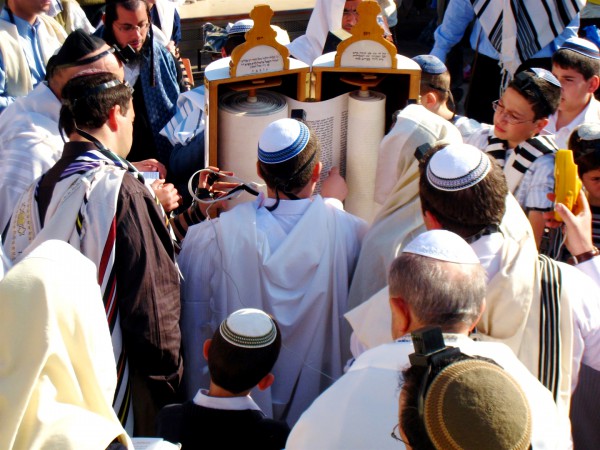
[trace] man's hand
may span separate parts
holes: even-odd
[[[321,186],[321,193],[322,197],[331,198],[335,198],[343,202],[347,196],[348,192],[347,184],[342,176],[340,175],[339,168],[335,167],[332,167],[327,178],[323,182]]]
[[[565,244],[567,248],[572,255],[580,255],[593,249],[594,245],[592,239],[592,216],[588,201],[585,194],[582,189],[579,195],[572,212],[563,204],[559,203],[555,205],[556,212],[560,215],[567,230]],[[563,224],[555,220],[553,211],[544,213],[544,218],[548,227],[557,228]],[[555,194],[551,193],[546,194],[551,201],[555,201]]]
[[[168,213],[178,208],[181,202],[182,198],[173,184],[169,183],[165,183],[165,179],[159,179],[152,182],[151,186],[161,204],[166,212]]]
[[[206,171],[200,173],[198,188],[207,190],[211,194],[213,199],[217,199],[237,186],[239,184],[234,182],[220,181],[222,179],[220,175],[216,175]],[[210,207],[211,211],[215,212],[219,210],[226,209],[226,199],[225,201],[210,203],[197,203],[203,215],[207,216],[207,211]],[[210,166],[206,168],[225,176],[234,176],[234,173],[229,171],[221,171],[218,167]]]
[[[159,172],[159,178],[164,179],[166,178],[167,171],[164,165],[155,159],[149,159],[138,162],[133,162],[131,163],[138,171],[143,172]]]

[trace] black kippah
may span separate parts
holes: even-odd
[[[104,46],[106,44],[104,40],[96,36],[90,34],[80,29],[77,29],[68,35],[62,46],[56,54],[51,57],[47,65],[47,72],[51,73],[59,66],[68,65],[72,64]]]

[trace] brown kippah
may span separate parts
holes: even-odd
[[[531,441],[531,416],[528,402],[523,391],[513,378],[500,367],[488,362],[477,360],[466,360],[452,364],[443,370],[432,382],[425,399],[424,418],[426,428],[433,445],[439,449],[450,449],[479,450],[484,448],[489,450],[528,449]]]

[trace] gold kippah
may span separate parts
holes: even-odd
[[[528,449],[531,441],[531,415],[529,405],[524,393],[515,380],[500,367],[488,362],[477,360],[466,360],[449,365],[433,381],[425,397],[424,417],[425,425],[430,438],[435,447],[439,449],[489,450]]]

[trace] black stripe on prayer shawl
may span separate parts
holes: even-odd
[[[539,261],[541,273],[541,291],[540,330],[540,349],[538,371],[538,380],[552,392],[555,402],[558,397],[560,374],[560,358],[561,354],[560,341],[560,301],[561,273],[557,264],[545,255],[539,255]]]
[[[506,154],[506,150],[502,149],[497,149],[499,150],[492,150],[485,152],[489,155],[495,159],[499,161],[501,160],[503,163]]]
[[[123,382],[124,378],[121,374],[124,372],[125,366],[127,362],[125,352],[121,350],[116,366],[117,379],[117,383],[114,396],[113,406],[121,389],[121,386]],[[120,408],[118,413],[119,417],[124,403],[125,405],[126,401],[124,401]]]
[[[486,9],[489,5],[491,2],[491,0],[484,0],[483,4],[479,10],[476,9],[478,3],[481,3],[481,0],[472,0],[472,5],[475,12],[476,13],[476,17],[479,18],[483,15]]]
[[[518,171],[522,173],[524,173],[529,169],[518,161],[516,160],[514,160],[512,167]]]
[[[525,61],[538,52],[542,48],[537,38],[537,31],[524,2],[521,0],[511,1],[511,7],[517,26],[517,49],[521,62]]]
[[[490,34],[489,39],[495,49],[499,52],[501,52],[502,38],[502,16],[500,16],[491,31],[491,36]]]
[[[548,19],[548,23],[552,30],[552,33],[557,37],[560,33],[555,26],[553,18],[552,13],[548,4],[546,1],[543,1],[542,4],[546,13]],[[564,16],[563,18],[561,14],[561,24],[563,27],[567,25],[564,22]],[[557,2],[557,4],[558,9],[560,10],[560,6],[558,6],[558,4],[561,2]],[[559,12],[560,15],[560,11]]]
[[[570,15],[568,10],[571,9],[575,11],[575,15],[580,9],[580,7],[575,0],[572,0],[568,3],[572,4],[570,9],[566,4],[568,2],[560,1],[556,2],[559,15],[563,25],[566,27],[570,22],[573,16]]]
[[[106,283],[106,288],[104,292],[103,299],[104,304],[111,337],[117,322],[118,316],[118,309],[116,300],[117,296],[116,291],[116,275],[115,266],[114,263]]]

